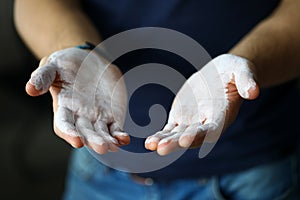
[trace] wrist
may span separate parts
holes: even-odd
[[[93,51],[97,54],[104,58],[108,61],[110,62],[112,61],[111,57],[107,52],[105,49],[99,48],[92,43],[91,43],[87,41],[83,44],[75,46],[75,48],[79,48],[80,49],[89,51]]]
[[[89,42],[85,42],[84,44],[78,45],[74,47],[85,50],[90,50],[90,51],[94,49],[95,49],[96,46],[93,44]]]

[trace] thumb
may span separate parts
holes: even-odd
[[[53,64],[49,63],[45,65],[42,65],[45,63],[42,59],[41,64],[31,75],[31,77],[29,81],[27,82],[26,87],[26,92],[31,96],[38,96],[43,94],[47,92],[49,89],[54,80],[55,80],[57,72],[57,67]]]
[[[254,79],[253,74],[249,69],[247,70],[243,70],[236,73],[234,73],[235,79],[235,83],[239,94],[242,98],[251,100],[257,98],[259,94],[259,87],[255,80]]]

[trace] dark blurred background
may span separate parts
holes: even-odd
[[[13,24],[13,0],[0,0],[0,61],[0,104],[1,108],[0,117],[0,175],[1,179],[0,186],[1,199],[29,199],[34,200],[60,199],[64,188],[64,180],[66,172],[68,159],[71,148],[54,134],[52,127],[52,117],[51,98],[49,94],[39,97],[30,97],[26,94],[24,89],[31,72],[38,64],[38,62],[25,46],[17,34]]]

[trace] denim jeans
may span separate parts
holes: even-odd
[[[170,182],[154,182],[149,179],[140,179],[129,174],[108,168],[100,163],[89,154],[86,149],[83,148],[74,152],[72,157],[69,171],[66,182],[66,188],[63,199],[68,200],[170,200],[228,200],[300,200],[299,179],[299,164],[298,166],[299,157],[295,155],[291,155],[281,160],[266,165],[262,165],[239,172],[221,176],[217,176],[206,179],[194,179],[178,180]]]

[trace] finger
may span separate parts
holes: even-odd
[[[168,123],[164,126],[163,130],[170,131],[175,128],[178,124],[174,123]]]
[[[30,79],[27,83],[26,86],[26,91],[29,95],[34,96],[38,96],[43,94],[47,92],[55,79],[57,71],[57,67],[55,65],[51,64],[47,64],[47,65],[37,68],[32,74]]]
[[[159,142],[165,138],[167,138],[175,134],[175,132],[171,132],[171,130],[163,130],[161,131],[160,131],[156,133],[155,134],[148,137],[145,142],[145,147],[150,150],[157,150],[157,149]]]
[[[57,109],[56,113],[55,111],[54,122],[54,129],[56,134],[74,147],[77,148],[84,146],[81,140],[74,124],[74,119],[72,111],[69,110],[69,109],[59,106]]]
[[[164,131],[160,131],[156,133],[155,134],[148,137],[147,138],[145,141],[145,148],[153,151],[158,149],[157,148],[157,147],[160,140],[173,134],[174,133],[172,133],[168,130],[162,130]]]
[[[209,122],[201,126],[203,130],[202,130],[205,134],[203,142],[217,142],[219,138],[222,133],[222,131],[224,127],[222,124],[214,122]],[[194,143],[191,145],[197,145],[196,143],[194,144]]]
[[[158,144],[157,149],[157,153],[162,156],[166,155],[176,150],[181,149],[181,148],[178,143],[178,140],[180,136],[182,133],[172,133],[174,134],[161,140]]]
[[[204,127],[201,123],[195,123],[187,128],[185,131],[180,137],[178,142],[180,147],[187,148],[193,148],[201,146],[206,135],[208,130],[209,125],[205,125]]]
[[[108,150],[111,151],[117,151],[118,147],[116,146],[119,144],[116,138],[112,137],[109,133],[108,126],[107,128],[107,123],[101,120],[97,120],[94,124],[95,131],[102,137],[107,144],[108,146]]]
[[[73,112],[67,108],[61,107],[63,106],[58,106],[58,107],[55,114],[55,123],[57,128],[62,132],[68,135],[75,137],[79,136],[75,126],[74,123],[74,119]]]
[[[204,158],[213,148],[217,142],[222,132],[223,131],[221,131],[223,127],[214,122],[207,123],[209,124],[204,125],[205,128],[205,125],[207,129],[207,133],[204,138],[199,151],[199,158]]]
[[[117,139],[119,144],[122,145],[126,145],[130,143],[130,138],[128,134],[122,130],[118,123],[117,122],[113,122],[109,127],[109,130],[112,136]]]
[[[187,127],[187,125],[181,124],[177,126],[171,130],[172,133],[183,132],[184,132]]]
[[[148,137],[145,142],[145,148],[153,151],[156,150],[157,150],[157,148],[159,141],[174,134],[175,133],[171,133],[171,130],[175,128],[178,125],[174,123],[168,123],[164,126],[163,130],[156,133],[155,134]]]
[[[170,131],[175,128],[178,125],[175,123],[168,123],[164,126],[163,130],[158,132],[153,135],[149,136],[145,141],[145,145],[144,143],[146,149],[154,151],[155,150],[157,150],[158,144],[162,139],[170,136],[174,134],[174,133]]]
[[[243,98],[246,99],[255,99],[259,94],[259,88],[255,80],[254,79],[253,74],[249,71],[239,71],[235,73],[234,72],[235,77],[235,81],[239,95]]]
[[[108,145],[102,136],[96,132],[95,132],[94,128],[92,124],[88,119],[83,117],[79,117],[76,121],[76,127],[78,131],[82,137],[84,141],[84,144],[95,151],[96,152],[100,154],[104,154],[106,153],[108,149]]]

